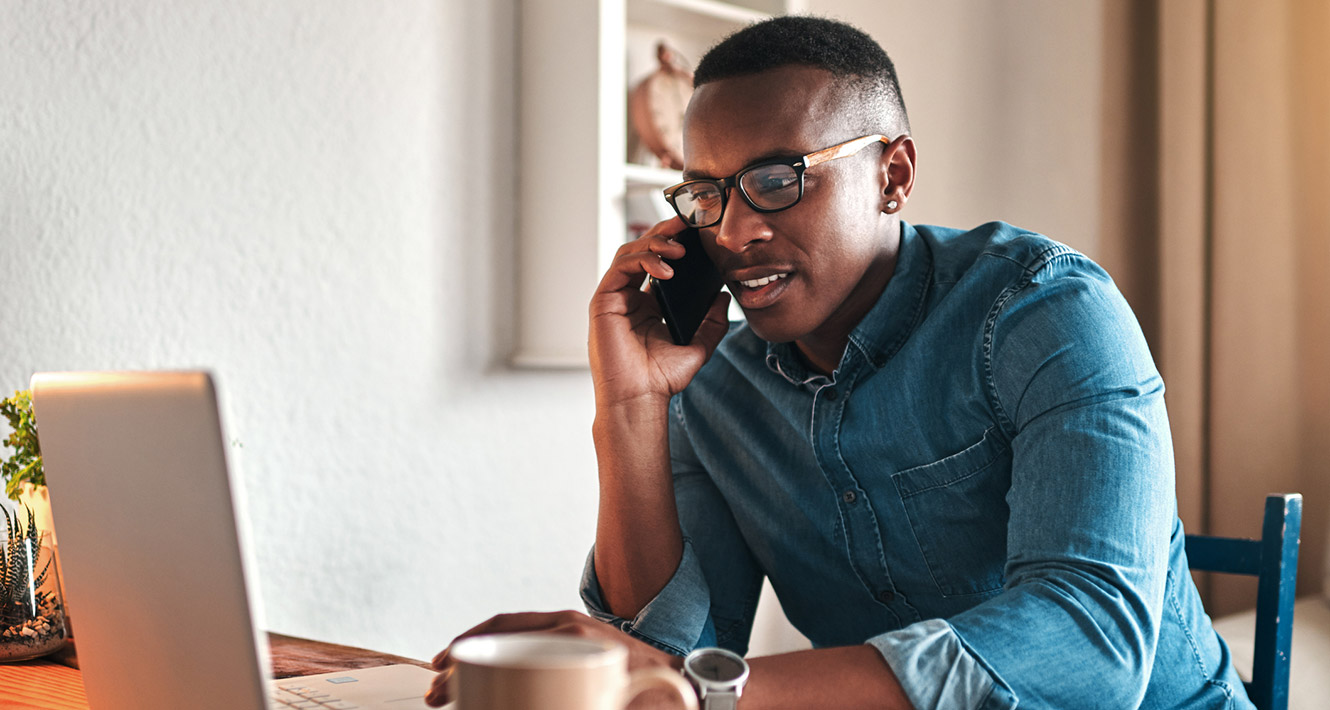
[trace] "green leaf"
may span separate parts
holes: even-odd
[[[23,483],[27,482],[35,486],[45,486],[45,480],[36,422],[32,409],[31,391],[19,390],[10,397],[0,401],[0,412],[9,423],[12,433],[4,439],[4,444],[12,450],[11,455],[0,464],[0,479],[5,480],[5,495],[13,500],[17,500]]]

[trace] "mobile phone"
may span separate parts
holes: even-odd
[[[686,251],[684,257],[677,259],[663,259],[675,270],[672,278],[665,280],[650,277],[650,287],[656,298],[663,318],[676,345],[686,345],[690,343],[723,285],[723,278],[703,249],[698,229],[688,228],[674,236],[674,240],[683,245]]]

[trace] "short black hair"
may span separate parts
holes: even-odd
[[[894,65],[883,48],[866,33],[844,22],[814,16],[793,15],[777,17],[753,24],[728,36],[708,51],[701,59],[694,74],[694,87],[722,79],[749,75],[789,65],[803,65],[827,70],[858,99],[857,116],[867,129],[885,134],[890,138],[909,131],[909,124]]]

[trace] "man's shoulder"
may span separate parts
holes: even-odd
[[[960,280],[975,267],[996,268],[1006,271],[1028,274],[1038,271],[1058,257],[1072,255],[1080,259],[1086,258],[1071,247],[1034,231],[1020,228],[1001,221],[993,221],[968,230],[928,225],[916,225],[915,230],[927,244],[932,255],[935,283],[953,283]]]

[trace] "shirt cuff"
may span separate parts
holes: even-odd
[[[594,545],[588,557],[584,569],[581,587],[581,597],[590,616],[621,629],[632,636],[674,655],[683,656],[695,648],[716,645],[716,637],[710,613],[710,592],[698,560],[688,539],[684,537],[682,558],[672,578],[658,594],[630,620],[619,617],[609,612],[603,600],[594,564]]]
[[[980,710],[1008,710],[1017,706],[1017,698],[1008,685],[995,673],[987,669],[965,645],[948,622],[941,619],[930,619],[871,638],[866,642],[879,650],[915,708],[962,708]]]

